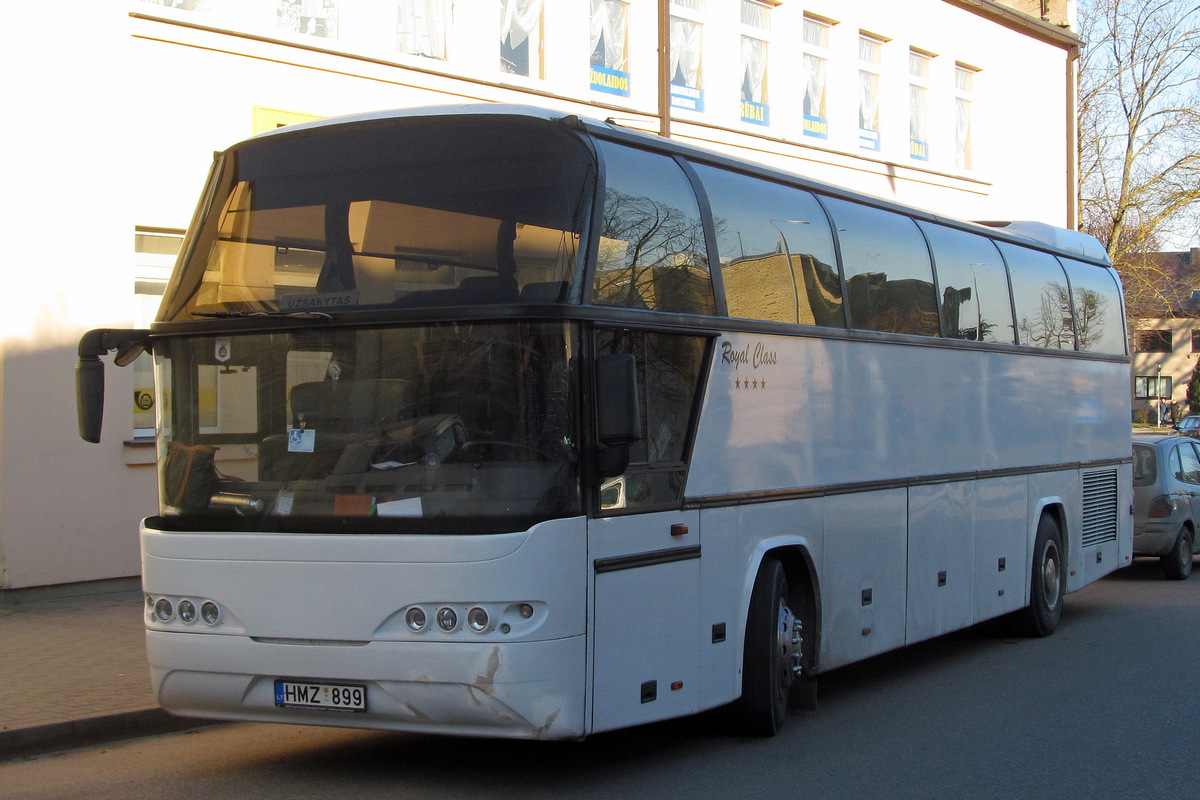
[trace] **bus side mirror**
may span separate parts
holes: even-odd
[[[632,354],[619,353],[599,356],[596,360],[597,423],[599,446],[597,469],[599,478],[613,477],[624,473],[630,460],[630,447],[642,439],[640,407],[638,399],[636,361]]]
[[[102,424],[105,380],[104,365],[98,356],[81,356],[76,368],[77,408],[79,432],[80,437],[87,442],[99,443]]]
[[[149,332],[144,330],[121,330],[97,329],[85,333],[80,341],[78,349],[79,360],[76,369],[77,407],[79,434],[83,440],[93,443],[100,442],[103,415],[105,382],[104,367],[101,356],[112,350],[118,351],[114,363],[125,367],[150,348]]]

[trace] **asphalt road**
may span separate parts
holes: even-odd
[[[1187,582],[1165,581],[1154,561],[1145,560],[1069,597],[1059,632],[1045,640],[1013,637],[1004,625],[989,624],[836,671],[821,679],[819,709],[792,716],[780,737],[762,740],[726,736],[713,715],[592,737],[583,743],[507,742],[265,725],[226,725],[0,764],[0,798],[28,800],[205,798],[289,798],[690,798],[1042,798],[1194,798],[1200,795],[1195,752],[1200,735],[1200,694],[1195,687],[1200,661],[1200,573]]]

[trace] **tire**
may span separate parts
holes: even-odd
[[[1160,557],[1160,564],[1166,577],[1172,580],[1186,580],[1190,575],[1192,570],[1193,552],[1193,534],[1185,524],[1180,530],[1170,553]]]
[[[750,735],[767,737],[777,735],[787,715],[789,691],[796,677],[794,667],[800,663],[802,638],[796,628],[786,575],[781,562],[769,557],[761,564],[752,592],[744,643],[742,695],[735,707],[742,731]]]
[[[1022,632],[1027,636],[1044,637],[1051,635],[1057,627],[1061,618],[1065,585],[1065,567],[1061,533],[1057,521],[1047,514],[1042,516],[1037,529],[1032,562],[1030,602],[1018,618]]]

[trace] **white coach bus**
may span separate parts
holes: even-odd
[[[729,705],[742,731],[773,735],[792,704],[812,703],[820,672],[1008,613],[1036,636],[1056,628],[1066,595],[1130,561],[1132,549],[1128,359],[1120,283],[1094,239],[1042,225],[963,223],[595,121],[524,107],[480,106],[379,113],[281,128],[219,153],[155,324],[148,330],[93,330],[80,341],[80,435],[98,442],[105,353],[122,365],[148,349],[155,369],[160,509],[141,526],[148,653],[156,696],[167,711],[187,716],[508,737],[570,738]]]

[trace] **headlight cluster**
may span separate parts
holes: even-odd
[[[220,608],[214,601],[185,598],[177,598],[166,596],[155,596],[146,594],[146,616],[148,621],[165,624],[175,621],[190,625],[200,622],[212,628],[222,621],[222,613]]]
[[[434,631],[449,634],[464,630],[477,634],[484,634],[496,631],[502,634],[509,634],[519,625],[526,624],[535,617],[536,611],[533,603],[512,603],[508,604],[419,604],[408,607],[404,613],[405,626],[413,633],[424,633]]]

